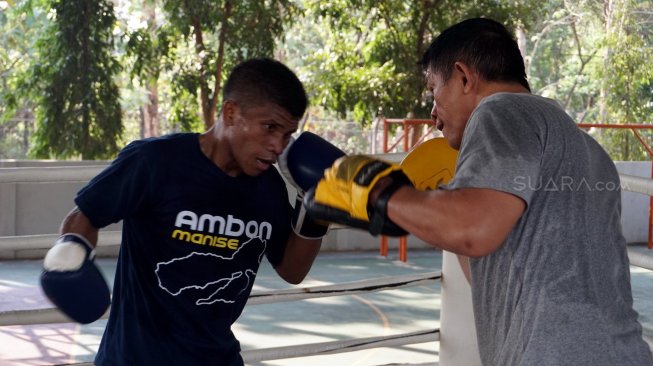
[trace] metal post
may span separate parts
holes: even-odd
[[[407,261],[407,236],[401,236],[399,240],[399,257],[400,261],[405,262]]]

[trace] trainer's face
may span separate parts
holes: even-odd
[[[259,105],[244,105],[235,103],[233,113],[230,117],[230,144],[233,161],[233,168],[247,175],[255,176],[270,168],[276,161],[290,140],[291,135],[297,130],[299,121],[283,108],[273,103],[263,103]]]
[[[429,72],[426,77],[427,87],[431,92],[433,96],[433,105],[431,113],[432,120],[436,123],[436,127],[441,131],[451,147],[455,149],[459,149],[461,144],[464,130],[474,107],[470,102],[471,100],[466,90],[468,82],[464,75],[458,70],[454,70],[452,76],[445,82],[440,74],[436,74]]]

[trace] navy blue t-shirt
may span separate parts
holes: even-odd
[[[111,313],[95,361],[96,365],[241,365],[240,346],[230,329],[243,310],[263,255],[275,266],[280,262],[290,231],[291,208],[284,182],[276,169],[269,169],[257,177],[227,175],[201,152],[198,134],[176,134],[168,136],[137,141],[127,146],[113,163],[81,189],[75,200],[78,207],[98,229],[123,219],[123,234],[113,291]]]

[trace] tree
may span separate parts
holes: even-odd
[[[428,117],[432,103],[424,93],[424,84],[421,70],[417,63],[435,35],[447,26],[469,17],[488,16],[507,23],[511,26],[528,23],[537,5],[532,2],[464,1],[429,0],[407,2],[400,0],[348,0],[326,1],[308,0],[304,2],[312,21],[317,23],[307,37],[314,49],[297,52],[290,50],[285,53],[303,56],[303,73],[311,76],[307,81],[314,101],[325,108],[337,112],[341,118],[348,117],[367,125],[379,114],[391,117],[405,117],[408,113],[423,118]]]
[[[627,123],[647,123],[653,116],[651,86],[653,78],[653,67],[649,61],[653,55],[651,49],[651,30],[648,19],[653,13],[653,4],[649,1],[625,0],[583,1],[554,0],[547,3],[547,10],[532,28],[532,33],[527,37],[527,72],[534,92],[560,101],[567,112],[580,122],[620,124]],[[617,131],[600,129],[590,131],[615,160],[643,159],[647,157],[646,151],[628,130]]]
[[[651,0],[549,0],[541,3],[528,0],[422,0],[418,1],[386,0],[215,0],[135,0],[129,1],[21,0],[0,3],[0,157],[22,157],[32,134],[32,155],[39,157],[112,157],[124,140],[138,137],[138,115],[142,113],[142,137],[181,130],[201,130],[213,125],[221,100],[221,88],[228,70],[244,58],[273,55],[289,65],[306,85],[312,104],[322,118],[346,118],[368,126],[375,116],[428,118],[431,106],[417,62],[430,42],[442,29],[467,17],[488,16],[503,22],[516,31],[525,57],[529,79],[534,92],[558,100],[578,122],[645,123],[653,119],[653,76],[650,17],[653,13]],[[628,130],[624,133],[592,132],[616,159],[644,159],[647,155]],[[38,132],[33,134],[32,116],[36,116]],[[118,24],[111,4],[117,4]]]
[[[602,82],[602,103],[605,121],[613,123],[637,123],[650,122],[653,117],[653,66],[650,61],[653,57],[653,41],[649,18],[653,13],[653,4],[649,1],[625,0],[618,1],[605,0],[605,20],[604,61],[607,66],[596,71]],[[602,141],[609,142],[608,149],[613,158],[627,160],[647,160],[648,154],[639,143],[633,139],[629,130],[605,135]]]
[[[34,128],[33,116],[34,100],[20,93],[17,87],[21,80],[20,76],[25,72],[34,54],[34,41],[42,31],[47,22],[46,13],[37,7],[30,6],[25,2],[8,2],[0,4],[0,55],[0,159],[9,158],[26,158],[30,147],[30,137]]]
[[[150,64],[150,69],[156,69],[155,62],[163,62],[163,68],[172,73],[173,119],[186,129],[196,126],[196,108],[198,101],[204,128],[208,128],[214,124],[221,95],[221,88],[228,70],[242,60],[253,57],[272,56],[277,39],[283,35],[285,25],[290,23],[297,13],[297,9],[291,0],[273,0],[241,1],[227,0],[218,1],[208,0],[163,0],[163,6],[168,24],[158,29],[158,34],[144,37],[142,32],[134,32],[130,38],[131,51],[141,64]],[[153,39],[159,39],[158,48],[154,44]],[[151,77],[157,73],[150,73]]]
[[[78,156],[84,159],[110,158],[119,150],[116,141],[122,130],[118,88],[113,79],[120,68],[113,55],[113,28],[116,21],[111,4],[103,0],[90,1],[82,0],[50,0],[49,5],[53,22],[37,42],[37,55],[30,71],[25,77],[23,86],[32,91],[38,106],[36,115],[37,130],[34,136],[35,144],[33,155],[39,158],[62,158]]]
[[[555,0],[548,3],[542,17],[533,24],[530,33],[526,35],[525,47],[527,75],[534,93],[558,100],[569,113],[579,122],[595,118],[600,80],[590,77],[599,60],[601,30],[598,17],[599,11],[592,2],[573,2],[564,0],[560,1]]]
[[[160,129],[159,106],[159,91],[158,82],[162,70],[161,57],[166,57],[169,47],[169,40],[168,33],[160,28],[157,21],[157,8],[153,0],[143,0],[141,4],[142,14],[141,18],[145,23],[146,27],[137,30],[130,34],[126,47],[127,56],[133,56],[134,60],[131,70],[131,77],[140,80],[146,92],[146,104],[140,108],[141,113],[141,137],[149,137],[158,136]]]

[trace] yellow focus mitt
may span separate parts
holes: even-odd
[[[354,155],[338,158],[331,167],[325,170],[324,176],[319,182],[315,188],[308,191],[304,201],[308,214],[317,219],[342,224],[367,230],[374,235],[382,235],[397,236],[406,235],[406,231],[399,227],[387,218],[387,200],[400,186],[413,185],[402,171],[399,165],[376,159],[363,155]],[[377,201],[372,204],[368,202],[370,192],[379,180],[385,177],[392,177],[392,183],[381,192]]]

